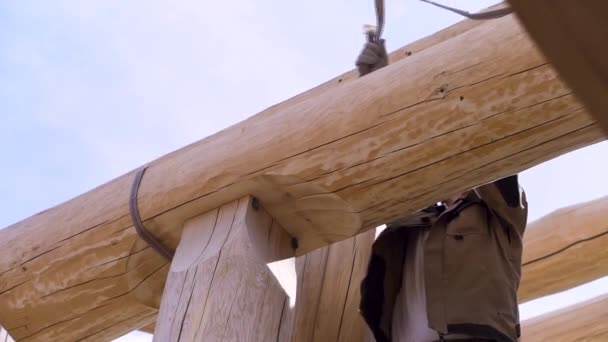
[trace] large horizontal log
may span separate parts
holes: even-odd
[[[524,238],[523,266],[521,286],[518,295],[521,303],[529,300],[563,291],[608,275],[608,196],[593,201],[564,208],[550,214],[530,224]]]
[[[606,35],[608,31],[608,2],[604,0],[588,0],[582,1],[560,0],[509,0],[521,21],[530,34],[568,85],[570,86],[603,128],[608,135],[608,67],[608,44],[606,44]]]
[[[608,295],[604,295],[594,299],[526,321],[523,323],[522,336],[522,342],[561,341],[608,341]]]
[[[512,17],[480,24],[363,78],[350,81],[309,97],[273,107],[221,132],[152,162],[140,188],[140,210],[147,226],[170,247],[176,247],[184,220],[251,193],[259,198],[286,230],[299,239],[300,253],[349,237],[451,194],[523,170],[560,155],[604,139],[599,128],[560,80]],[[165,261],[138,239],[128,215],[129,190],[135,174],[130,173],[70,201],[0,231],[0,322],[19,340],[69,340],[96,336],[96,332],[125,333],[114,328],[120,323],[134,329],[145,326],[154,319],[167,270]]]

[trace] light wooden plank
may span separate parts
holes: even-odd
[[[313,341],[314,331],[320,300],[321,292],[326,274],[327,260],[329,248],[321,248],[310,253],[306,256],[306,260],[302,276],[302,290],[298,294],[296,303],[306,303],[306,305],[301,305],[296,307],[296,311],[293,341]]]

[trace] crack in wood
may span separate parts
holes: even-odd
[[[497,116],[503,114],[512,112],[515,113],[524,110],[530,109],[540,105],[548,103],[562,98],[575,95],[571,92],[567,92],[565,93],[552,98],[537,102],[533,104],[523,107],[515,109],[508,109],[501,112],[496,113],[489,116],[481,119],[480,121],[486,121],[496,117]],[[582,106],[575,108],[573,112],[577,112],[579,110],[585,108]]]
[[[337,337],[339,341],[342,334],[342,328],[344,317],[346,310],[349,297],[351,284],[353,276],[355,263],[357,254],[357,250],[356,245],[357,241],[356,237],[353,237],[354,241],[353,242],[352,260],[351,267],[348,284],[346,288],[346,294],[339,324]]]
[[[68,291],[77,287],[85,285],[92,282],[99,281],[107,279],[111,279],[121,277],[127,274],[129,272],[125,272],[118,274],[104,277],[96,278],[91,279],[83,282],[66,287],[63,288],[59,290],[39,297],[39,298],[43,299],[52,296],[56,295],[65,291]]]
[[[320,289],[319,294],[317,298],[316,308],[314,310],[314,316],[313,323],[312,328],[313,326],[314,331],[318,331],[317,328],[317,322],[318,312],[320,308],[320,301],[323,296],[323,291],[325,287],[325,281],[327,266],[329,259],[329,251],[331,247],[332,246],[327,246],[326,249],[325,255],[323,259],[324,259],[324,263],[323,267],[322,276],[320,283],[321,288]],[[314,338],[314,334],[313,332],[313,336]]]
[[[370,159],[364,162],[359,163],[333,171],[324,174],[318,177],[312,178],[308,181],[315,181],[335,172],[344,171],[379,160],[389,157],[394,154],[417,146],[423,145],[428,142],[445,136],[452,133],[468,128],[472,127],[480,123],[473,123],[466,125],[457,127],[451,130],[444,132],[440,134],[434,135],[422,141],[405,146],[389,151],[382,155],[375,158]],[[350,185],[325,193],[328,194],[341,191],[349,187],[353,187],[373,180],[380,177],[373,177],[363,181],[349,184]],[[431,164],[427,164],[417,169],[418,170],[434,164],[432,162]]]
[[[130,215],[127,214],[125,215],[119,216],[118,218],[110,220],[107,220],[101,223],[97,224],[93,226],[80,231],[77,233],[56,242],[56,244],[59,243],[66,241],[90,231],[101,226],[108,225],[112,224],[121,220]]]
[[[237,286],[237,290],[234,296],[233,295],[233,300],[230,307],[228,315],[224,324],[224,329],[222,333],[222,340],[220,341],[224,341],[228,327],[228,323],[229,323],[233,308],[235,303],[238,301],[242,283],[243,278],[242,273],[239,278],[239,281]]]
[[[125,322],[129,321],[134,318],[143,314],[145,314],[145,315],[141,320],[154,316],[157,313],[149,314],[142,312],[137,313],[137,314],[130,316],[123,320],[115,323],[112,325],[96,331],[93,333],[85,336],[80,339],[81,341],[99,334],[110,329],[115,328],[115,326]]]
[[[564,252],[576,246],[596,239],[608,234],[608,230],[607,230],[600,233],[587,238],[581,239],[571,243],[557,250],[547,254],[543,256],[526,262],[522,264],[523,267],[545,260]]]
[[[121,297],[125,296],[133,292],[142,284],[148,279],[167,266],[167,264],[163,264],[163,265],[156,269],[145,277],[134,286],[127,291],[118,295],[118,296],[111,297],[103,301],[102,303],[105,302],[120,298]],[[127,273],[123,274],[126,275]]]
[[[7,271],[0,272],[0,277],[7,273],[12,271],[30,262],[56,250],[65,246],[60,245],[41,253],[28,259],[13,267],[6,270]],[[122,216],[117,219],[113,220],[107,220],[101,223],[85,229],[78,233],[58,241],[54,243],[56,245],[73,238],[79,235],[96,228],[109,224],[111,224],[125,217],[126,216]],[[132,225],[129,227],[133,227]]]
[[[490,58],[486,60],[479,62],[473,64],[454,71],[442,73],[441,76],[448,76],[456,74],[461,72],[475,67],[481,65],[486,64],[492,61],[493,60],[497,59],[497,57],[493,57],[495,58]]]
[[[203,319],[206,313],[207,305],[209,296],[209,292],[211,291],[217,268],[219,264],[219,262],[221,258],[222,249],[220,249],[212,275],[211,279],[207,296],[205,296],[205,301],[203,307],[203,313],[200,317],[196,334],[195,335],[195,340],[197,340],[198,332],[201,331],[201,326],[203,322]]]
[[[510,74],[504,77],[506,78],[522,74],[533,70],[544,66],[549,66],[549,63],[547,62],[542,63],[542,64],[535,66]],[[557,77],[557,74],[556,75]]]
[[[5,271],[0,273],[0,277],[4,276],[5,274],[17,269],[20,267],[21,267],[31,261],[41,256],[51,252],[61,247],[62,246],[58,246],[51,249],[41,253],[17,265],[13,267],[8,269]]]
[[[181,338],[181,336],[183,331],[185,320],[185,318],[188,312],[195,288],[196,281],[196,277],[198,272],[198,267],[199,266],[195,267],[194,272],[192,283],[192,288],[189,292],[189,295],[187,304],[182,317],[180,320],[181,324],[180,325],[180,330],[178,336],[178,342]],[[182,286],[182,292],[179,297],[181,302],[182,293],[183,293],[184,286]],[[172,316],[177,316],[177,312]],[[188,270],[187,274],[191,272],[192,271]],[[180,307],[178,306],[180,305],[176,306],[176,311],[177,311],[177,307]],[[182,285],[185,285],[185,281],[184,284]]]
[[[12,290],[22,285],[31,281],[31,279],[28,279],[7,289],[0,292],[0,296],[5,295],[3,294],[7,293]]]
[[[276,334],[276,342],[279,342],[281,328],[283,323],[284,313],[285,315],[285,309],[286,305],[289,300],[290,299],[286,296],[285,296],[282,307],[281,312],[280,319],[279,317],[279,322]]]
[[[97,306],[84,312],[71,317],[69,319],[65,320],[46,326],[29,336],[23,338],[27,338],[45,330],[47,330],[59,324],[69,322],[80,318],[90,313],[112,304],[113,303],[109,303]],[[130,290],[117,296],[106,299],[102,303],[111,301],[127,295],[132,292],[148,278],[166,266],[164,265],[160,267]],[[11,330],[20,328],[25,326],[21,326],[16,328],[12,328]],[[153,309],[155,308],[150,308]]]

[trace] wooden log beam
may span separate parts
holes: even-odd
[[[556,211],[530,224],[524,236],[524,245],[522,279],[518,295],[520,302],[525,302],[529,300],[563,291],[608,275],[608,196],[596,200],[567,207]]]
[[[560,0],[508,0],[532,37],[565,81],[582,101],[604,130],[608,134],[608,63],[608,46],[606,42],[606,35],[608,31],[608,3],[604,0],[588,0],[582,1]]]
[[[525,321],[522,325],[522,342],[560,341],[604,341],[608,340],[608,295],[604,295],[593,299],[564,309],[549,313],[533,319]]]
[[[140,189],[140,210],[147,226],[169,246],[176,248],[184,220],[249,194],[255,195],[290,234],[299,240],[298,254],[350,237],[442,197],[533,166],[560,155],[605,139],[598,127],[564,85],[511,16],[500,20],[473,25],[468,29],[363,78],[341,83],[327,90],[275,106],[236,125],[151,163]],[[86,337],[94,339],[97,333],[120,334],[127,332],[114,327],[137,329],[150,323],[157,309],[168,267],[166,262],[137,238],[128,215],[128,196],[134,173],[129,173],[81,196],[0,231],[0,322],[19,340],[68,340]]]

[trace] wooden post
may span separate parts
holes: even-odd
[[[295,242],[265,211],[255,199],[245,197],[187,221],[174,259],[171,264],[162,300],[154,341],[190,341],[209,340],[268,341],[276,337],[283,309],[288,301],[286,294],[268,268],[265,263],[294,256]],[[295,279],[295,267],[292,273]]]
[[[317,250],[293,260],[295,242],[258,202],[249,197],[245,197],[187,221],[174,259],[170,268],[153,341],[317,341],[362,341],[367,331],[357,309],[359,302],[359,283],[363,276],[373,237],[373,231]],[[288,277],[277,278],[275,274]]]

